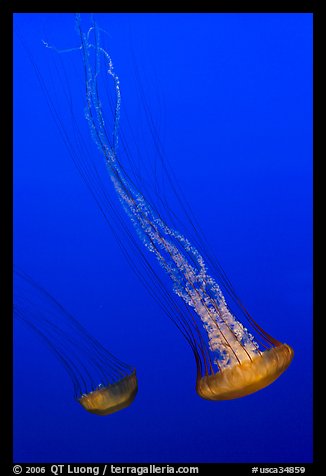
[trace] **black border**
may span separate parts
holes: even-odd
[[[48,0],[41,3],[33,0],[1,0],[0,9],[1,61],[0,65],[1,103],[1,181],[0,189],[1,197],[1,249],[2,253],[0,286],[2,309],[2,315],[0,355],[2,383],[0,409],[0,434],[2,438],[0,448],[0,461],[4,470],[1,474],[12,474],[13,456],[13,376],[12,345],[13,341],[12,312],[13,234],[13,111],[12,103],[13,93],[13,13],[33,13],[37,12],[60,13],[88,12],[91,5],[92,12],[106,12],[105,6],[110,7],[108,12],[136,13],[141,12],[185,12],[184,7],[176,8],[176,2],[171,9],[167,2],[162,2],[162,8],[155,2],[156,10],[149,9],[147,3],[144,9],[137,1],[138,11],[123,4],[104,0],[84,3],[80,1],[70,0],[64,2]],[[262,0],[258,1],[234,0],[207,2],[207,9],[202,1],[201,8],[189,12],[236,13],[313,13],[314,35],[314,130],[313,134],[314,148],[314,304],[314,462],[310,464],[302,464],[293,462],[293,466],[304,466],[307,474],[319,474],[319,465],[322,461],[322,452],[320,435],[323,428],[320,416],[321,405],[321,380],[317,377],[324,372],[320,363],[323,334],[320,327],[322,317],[322,306],[319,299],[322,289],[321,281],[317,278],[322,275],[321,251],[322,243],[321,235],[322,227],[322,219],[318,220],[318,216],[321,212],[321,159],[321,140],[322,134],[320,117],[322,109],[320,102],[320,93],[325,80],[322,71],[322,59],[321,34],[323,30],[320,2],[311,0]],[[238,474],[250,474],[253,466],[261,468],[287,466],[291,464],[267,464],[227,463],[205,464],[201,463],[184,466],[199,466],[199,475],[208,470],[225,472],[234,471]],[[46,474],[50,474],[50,464],[41,464],[46,468]],[[133,466],[150,466],[146,464],[136,464]],[[35,465],[20,465],[24,468]]]
[[[1,207],[1,250],[2,254],[0,271],[1,273],[0,286],[2,309],[2,315],[0,355],[2,382],[0,407],[1,416],[0,425],[0,436],[1,440],[0,461],[4,459],[7,469],[12,460],[12,449],[13,427],[12,421],[13,407],[13,372],[12,349],[13,336],[12,319],[12,297],[13,291],[12,280],[13,238],[13,200],[12,196],[13,186],[13,168],[12,164],[13,152],[12,138],[13,134],[13,116],[12,99],[13,95],[12,62],[13,53],[11,12],[7,10],[0,13],[0,33],[1,37],[0,42],[3,51],[1,53],[2,61],[0,79],[0,90],[4,91],[1,112],[1,170],[0,177],[1,181],[0,190],[1,197],[0,201]]]

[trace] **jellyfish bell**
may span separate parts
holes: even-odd
[[[266,387],[275,381],[288,367],[293,359],[294,351],[288,344],[281,344],[263,352],[250,360],[249,359],[211,375],[205,375],[197,379],[196,390],[199,396],[208,400],[230,400],[246,396]]]
[[[104,416],[104,415],[108,415],[127,407],[132,403],[136,395],[138,387],[136,375],[135,371],[130,375],[126,376],[116,383],[105,386],[101,386],[95,390],[81,396],[78,400],[85,410],[91,413]]]

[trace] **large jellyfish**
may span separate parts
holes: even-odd
[[[86,411],[99,415],[108,415],[129,406],[135,398],[137,391],[137,380],[135,370],[114,356],[95,339],[87,333],[78,320],[65,310],[61,304],[44,289],[27,275],[19,270],[14,272],[14,314],[15,318],[25,323],[30,328],[39,335],[63,365],[73,383],[75,398]]]
[[[199,252],[197,243],[202,243],[198,238],[195,245],[164,218],[165,211],[145,196],[125,163],[121,163],[122,149],[118,147],[121,105],[120,81],[108,51],[102,47],[100,40],[100,29],[94,21],[87,32],[83,32],[80,16],[76,15],[76,26],[81,42],[80,51],[82,56],[86,96],[85,115],[91,136],[103,158],[112,183],[121,204],[138,236],[133,236],[108,197],[105,184],[100,180],[90,154],[72,152],[73,157],[83,177],[99,204],[110,226],[113,218],[125,230],[131,252],[120,240],[119,234],[113,229],[133,269],[145,283],[148,290],[156,299],[187,340],[193,351],[197,368],[196,391],[202,398],[212,400],[226,400],[245,396],[263,388],[275,381],[288,367],[293,357],[293,351],[290,346],[275,339],[259,326],[244,307],[218,262],[212,263]],[[157,272],[149,259],[148,253],[152,254],[170,279],[174,293],[167,292],[164,280]],[[103,87],[107,90],[113,88],[114,102],[111,106],[111,117],[104,112],[105,102]],[[246,320],[246,328],[237,318],[230,304],[238,309]],[[139,253],[137,260],[143,267],[134,262],[133,253],[136,248]],[[217,278],[209,271],[208,261]],[[138,244],[139,240],[143,244],[144,250]]]

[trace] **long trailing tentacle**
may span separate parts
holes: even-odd
[[[260,353],[259,346],[252,335],[236,318],[231,312],[220,287],[213,277],[209,274],[203,258],[196,248],[180,233],[165,223],[130,179],[119,161],[118,152],[121,99],[120,80],[114,69],[112,59],[108,53],[100,44],[99,29],[94,21],[92,28],[94,35],[94,43],[90,43],[90,36],[82,31],[80,20],[77,16],[77,27],[81,40],[86,89],[86,106],[85,115],[93,140],[104,157],[112,181],[121,203],[146,248],[155,255],[159,263],[171,278],[175,293],[185,301],[195,312],[202,322],[207,332],[210,351],[216,354],[215,361],[220,369],[251,358]],[[112,78],[115,95],[115,105],[111,138],[106,129],[102,106],[100,99],[98,77],[99,79],[101,61],[104,61],[107,74]],[[251,320],[252,325],[269,344],[273,343],[272,338]],[[91,50],[95,56],[95,61],[91,61]]]

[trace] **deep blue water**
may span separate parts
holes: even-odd
[[[73,103],[74,117],[92,154],[100,156],[90,136],[83,113],[85,101],[80,51],[61,54],[42,46],[41,39],[61,50],[80,46],[74,26],[73,14],[16,14],[15,19],[14,98],[14,262],[52,293],[89,331],[115,355],[136,367],[140,392],[130,407],[105,418],[89,414],[73,399],[72,385],[62,366],[40,339],[18,321],[15,325],[14,362],[14,457],[17,462],[304,462],[312,461],[312,14],[95,14],[121,81],[123,109],[120,128],[145,184],[154,181],[155,148],[150,140],[139,91],[143,91],[160,140],[176,180],[211,246],[252,316],[273,336],[293,346],[296,355],[290,367],[275,383],[260,392],[235,401],[211,402],[200,399],[195,392],[195,363],[188,344],[132,272],[96,204],[77,171],[53,117],[33,65],[37,67],[71,145],[75,146],[69,103]],[[179,206],[167,183],[161,185],[177,213]],[[82,16],[85,27],[90,22],[89,15]]]

